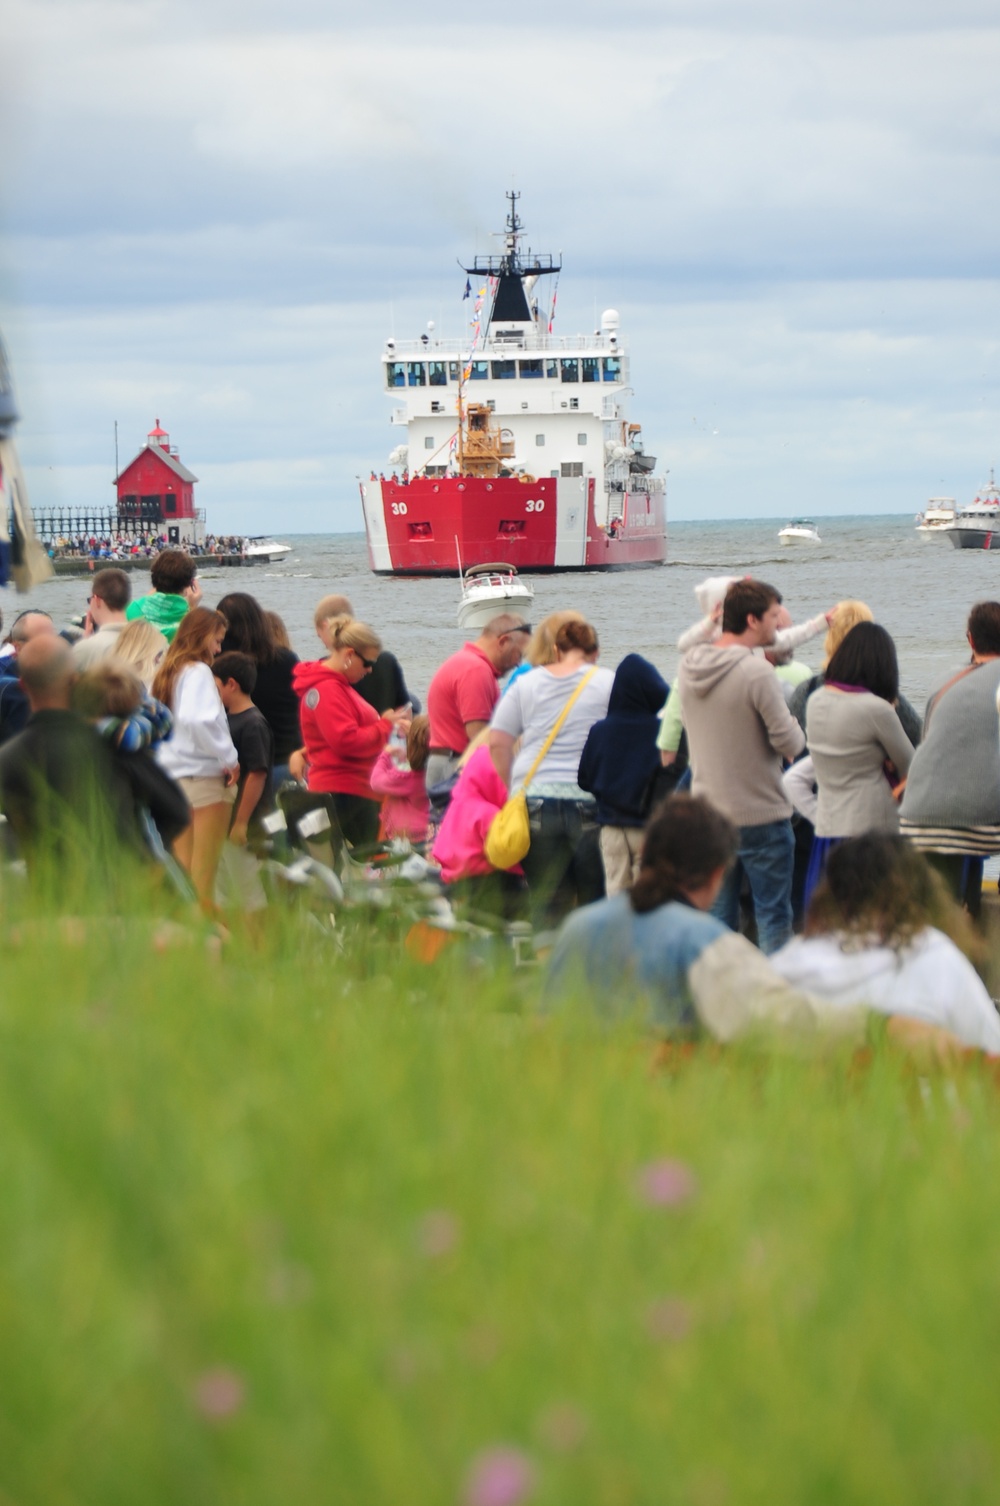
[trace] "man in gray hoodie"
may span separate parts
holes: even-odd
[[[791,892],[794,852],[790,806],[781,782],[782,759],[796,757],[805,747],[803,732],[789,711],[773,668],[757,650],[770,645],[781,622],[781,595],[775,588],[753,579],[737,580],[726,593],[719,639],[694,646],[681,660],[678,683],[692,766],[692,794],[707,797],[739,830],[739,851],[712,911],[734,930],[738,929],[740,884],[745,871],[754,901],[760,948],[766,953],[777,951],[792,934]]]

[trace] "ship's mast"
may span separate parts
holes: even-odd
[[[519,250],[519,241],[524,228],[515,208],[520,194],[511,190],[507,195],[510,206],[506,219],[503,254],[499,256],[476,256],[471,267],[462,266],[468,275],[492,277],[496,284],[487,328],[497,324],[531,324],[532,317],[524,287],[525,278],[559,273],[562,265],[551,254],[537,255],[529,251],[523,260]]]

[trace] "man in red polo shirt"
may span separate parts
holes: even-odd
[[[432,679],[428,692],[427,709],[430,725],[430,750],[426,778],[428,789],[453,773],[458,759],[469,743],[488,723],[500,694],[498,680],[521,662],[531,629],[519,615],[502,614],[491,619],[475,642],[470,642],[444,662]]]

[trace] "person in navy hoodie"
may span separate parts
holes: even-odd
[[[601,849],[608,897],[630,887],[637,875],[645,823],[650,811],[650,797],[661,762],[656,743],[660,714],[670,688],[653,665],[637,653],[627,655],[616,670],[606,717],[592,725],[579,763],[578,784],[596,797]]]

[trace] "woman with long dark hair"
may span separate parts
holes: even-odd
[[[574,912],[563,924],[552,954],[545,995],[552,1004],[570,997],[585,1002],[606,1018],[630,1016],[651,1029],[672,1034],[705,1031],[721,1039],[731,1040],[756,1024],[772,1024],[813,1033],[826,1016],[813,1000],[785,985],[756,946],[709,912],[738,846],[737,829],[704,798],[674,794],[659,807],[647,826],[638,875],[631,889]],[[860,1013],[851,1019],[841,1014],[838,1022],[847,1030],[860,1029]]]
[[[898,664],[894,642],[884,627],[872,622],[860,622],[848,632],[828,663],[824,685],[809,699],[807,711],[807,740],[817,786],[816,833],[804,890],[806,904],[821,875],[831,844],[869,831],[898,832],[900,811],[892,789],[907,774],[914,751],[894,707],[899,693]]]
[[[227,625],[225,616],[198,605],[186,611],[153,682],[152,694],[173,712],[172,737],[156,746],[157,761],[180,785],[192,809],[192,824],[174,840],[173,853],[189,874],[202,907],[207,911],[213,910],[215,877],[237,789],[238,759],[216,682],[209,667],[220,652]]]
[[[275,737],[273,782],[276,789],[288,776],[288,764],[291,754],[300,746],[299,699],[293,687],[293,673],[299,657],[289,648],[278,643],[269,616],[250,593],[232,591],[219,602],[218,609],[227,619],[228,626],[222,652],[236,651],[246,654],[253,659],[257,669],[257,677],[252,699],[267,721]]]
[[[803,936],[795,939],[769,960],[785,980],[841,1009],[865,1004],[879,1012],[905,1016],[948,1031],[965,1044],[995,1053],[1000,1051],[1000,1019],[988,993],[965,952],[978,950],[969,922],[947,896],[943,884],[924,859],[903,837],[874,832],[846,841],[829,855],[825,876],[812,899]]]

